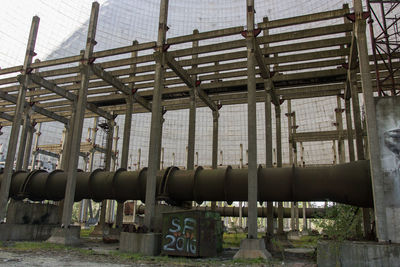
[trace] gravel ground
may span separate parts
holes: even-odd
[[[73,249],[69,248],[53,248],[49,247],[43,248],[39,247],[27,248],[22,249],[15,246],[15,243],[10,243],[0,247],[0,266],[15,267],[40,266],[49,267],[79,266],[89,267],[100,266],[104,267],[125,266],[195,266],[199,267],[214,266],[276,266],[305,267],[317,266],[312,260],[305,258],[288,256],[284,262],[275,256],[271,263],[263,262],[243,262],[232,261],[232,257],[238,249],[226,249],[223,254],[216,258],[196,259],[192,259],[176,257],[140,257],[128,258],[118,252],[118,244],[104,244],[101,242],[86,242],[82,247]]]

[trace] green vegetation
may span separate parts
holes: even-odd
[[[341,204],[337,204],[327,209],[327,210],[325,219],[316,219],[312,222],[322,230],[322,235],[326,238],[332,240],[338,241],[349,240],[359,240],[363,239],[361,228],[362,224],[362,210],[357,207]]]
[[[82,238],[88,238],[93,231],[94,230],[94,226],[89,227],[91,228],[85,229],[81,229],[80,236]]]
[[[302,236],[301,235],[300,240],[292,240],[291,243],[295,248],[316,248],[318,240],[320,239],[320,236]]]
[[[236,248],[240,247],[240,242],[247,237],[247,233],[224,233],[223,236],[223,248]],[[258,233],[258,238],[263,238],[263,233]]]

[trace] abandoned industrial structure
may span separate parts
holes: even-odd
[[[376,236],[377,241],[351,247],[368,261],[375,258],[377,266],[399,262],[400,224],[398,128],[400,124],[399,91],[400,45],[398,28],[400,1],[365,1],[357,0],[333,10],[273,20],[266,17],[256,24],[254,0],[242,0],[247,21],[246,25],[202,32],[196,29],[190,34],[167,38],[169,0],[160,0],[157,40],[148,42],[132,41],[131,45],[95,51],[100,6],[96,1],[92,5],[84,50],[71,56],[34,61],[36,40],[39,33],[39,17],[33,17],[23,65],[0,69],[0,127],[9,130],[8,143],[3,172],[0,176],[0,240],[48,239],[52,242],[72,245],[78,242],[80,227],[72,224],[73,203],[81,201],[81,215],[86,216],[90,200],[102,202],[98,230],[104,231],[106,211],[111,212],[113,200],[117,201],[114,231],[118,233],[121,249],[152,255],[158,254],[200,256],[211,255],[215,252],[196,250],[192,239],[185,241],[185,254],[179,253],[170,246],[176,239],[168,240],[161,226],[160,210],[166,211],[163,217],[171,219],[173,225],[186,232],[204,226],[220,216],[243,216],[242,202],[247,202],[247,235],[235,257],[240,258],[270,258],[263,239],[258,239],[258,216],[266,216],[267,234],[284,234],[284,216],[292,217],[292,229],[300,227],[294,218],[312,216],[305,203],[300,210],[297,202],[329,201],[362,207],[364,236]],[[246,104],[246,121],[239,127],[246,132],[247,145],[240,144],[240,168],[224,165],[219,145],[224,134],[220,123],[223,108]],[[337,105],[332,112],[334,130],[316,131],[298,131],[299,115],[293,108],[298,99],[312,105],[322,98],[330,98]],[[187,132],[186,147],[185,166],[176,167],[175,153],[171,164],[166,161],[163,140],[166,135],[164,125],[168,114],[181,110],[188,110],[186,126],[175,130]],[[59,206],[54,226],[42,223],[48,234],[39,238],[40,224],[23,224],[13,217],[13,211],[23,199],[35,203],[50,199]],[[152,114],[146,117],[149,126],[147,166],[143,166],[139,157],[135,169],[130,161],[131,139],[135,139],[132,123],[134,117],[145,113]],[[132,200],[145,202],[141,234],[123,231],[124,202]],[[204,149],[208,163],[200,164],[196,144],[199,139],[199,112],[208,112],[212,133],[211,145]],[[55,121],[64,126],[60,144],[38,145],[40,125]],[[331,150],[314,155],[317,159],[311,164],[305,164],[304,145],[310,142],[325,142]],[[57,158],[56,170],[48,171],[35,167],[38,153]],[[230,204],[240,201],[239,212],[223,210],[215,204],[220,201]],[[116,119],[123,116],[122,153],[118,152],[118,127]],[[85,119],[93,119],[94,124],[83,143]],[[332,155],[332,164],[317,162],[322,153]],[[97,128],[104,128],[104,143],[96,143]],[[100,154],[101,168],[93,170],[94,157]],[[262,126],[263,143],[257,142],[260,131],[260,111],[263,117]],[[211,202],[210,209],[187,208]],[[283,202],[291,202],[290,215],[286,212]],[[288,153],[283,152],[282,141],[286,137]],[[208,233],[196,231],[199,242]],[[258,203],[266,203],[266,209],[260,213]],[[348,266],[361,260],[349,258]],[[79,168],[80,157],[84,163],[83,170]],[[247,149],[247,165],[243,155]],[[184,216],[179,212],[185,206]],[[180,250],[177,240],[174,248]]]

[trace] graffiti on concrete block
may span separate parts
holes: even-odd
[[[197,245],[196,234],[196,219],[189,217],[178,217],[172,216],[169,221],[170,225],[166,233],[164,233],[163,240],[163,250],[166,252],[174,252],[181,253],[196,254]]]

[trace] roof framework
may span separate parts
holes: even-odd
[[[354,46],[353,24],[345,17],[351,12],[346,6],[342,9],[302,16],[258,23],[257,30],[274,30],[274,34],[260,35],[256,38],[257,77],[257,101],[265,101],[264,81],[272,81],[271,100],[276,105],[284,100],[339,95],[344,95],[350,69],[356,70],[358,82],[357,63],[351,59],[356,58]],[[217,105],[226,105],[247,103],[246,41],[236,37],[245,32],[243,26],[181,36],[167,39],[166,51],[167,67],[162,94],[162,104],[166,110],[188,109],[191,88],[195,86],[199,95],[198,107],[208,106],[214,110]],[[156,41],[101,51],[94,52],[88,63],[91,67],[88,89],[88,103],[86,107],[85,117],[103,116],[110,119],[112,111],[114,115],[125,114],[127,95],[132,94],[134,98],[134,113],[150,112],[154,83],[154,71],[157,54],[152,51],[156,46]],[[28,72],[28,91],[26,95],[28,102],[37,108],[31,118],[38,122],[53,121],[55,116],[62,120],[71,116],[72,105],[80,86],[83,54],[62,58],[32,63]],[[1,101],[0,106],[1,117],[0,122],[4,127],[12,124],[7,119],[14,115],[15,103],[9,101],[10,96],[16,98],[20,84],[24,77],[19,74],[24,66],[16,66],[0,70]],[[192,46],[192,42],[214,39],[235,38],[237,39],[173,50],[183,44]],[[294,31],[292,26],[306,25],[308,29]],[[378,61],[378,69],[385,72],[384,63]],[[48,116],[37,109],[47,110],[54,116]],[[125,55],[125,58],[115,59],[116,55]],[[373,61],[372,55],[369,60]]]

